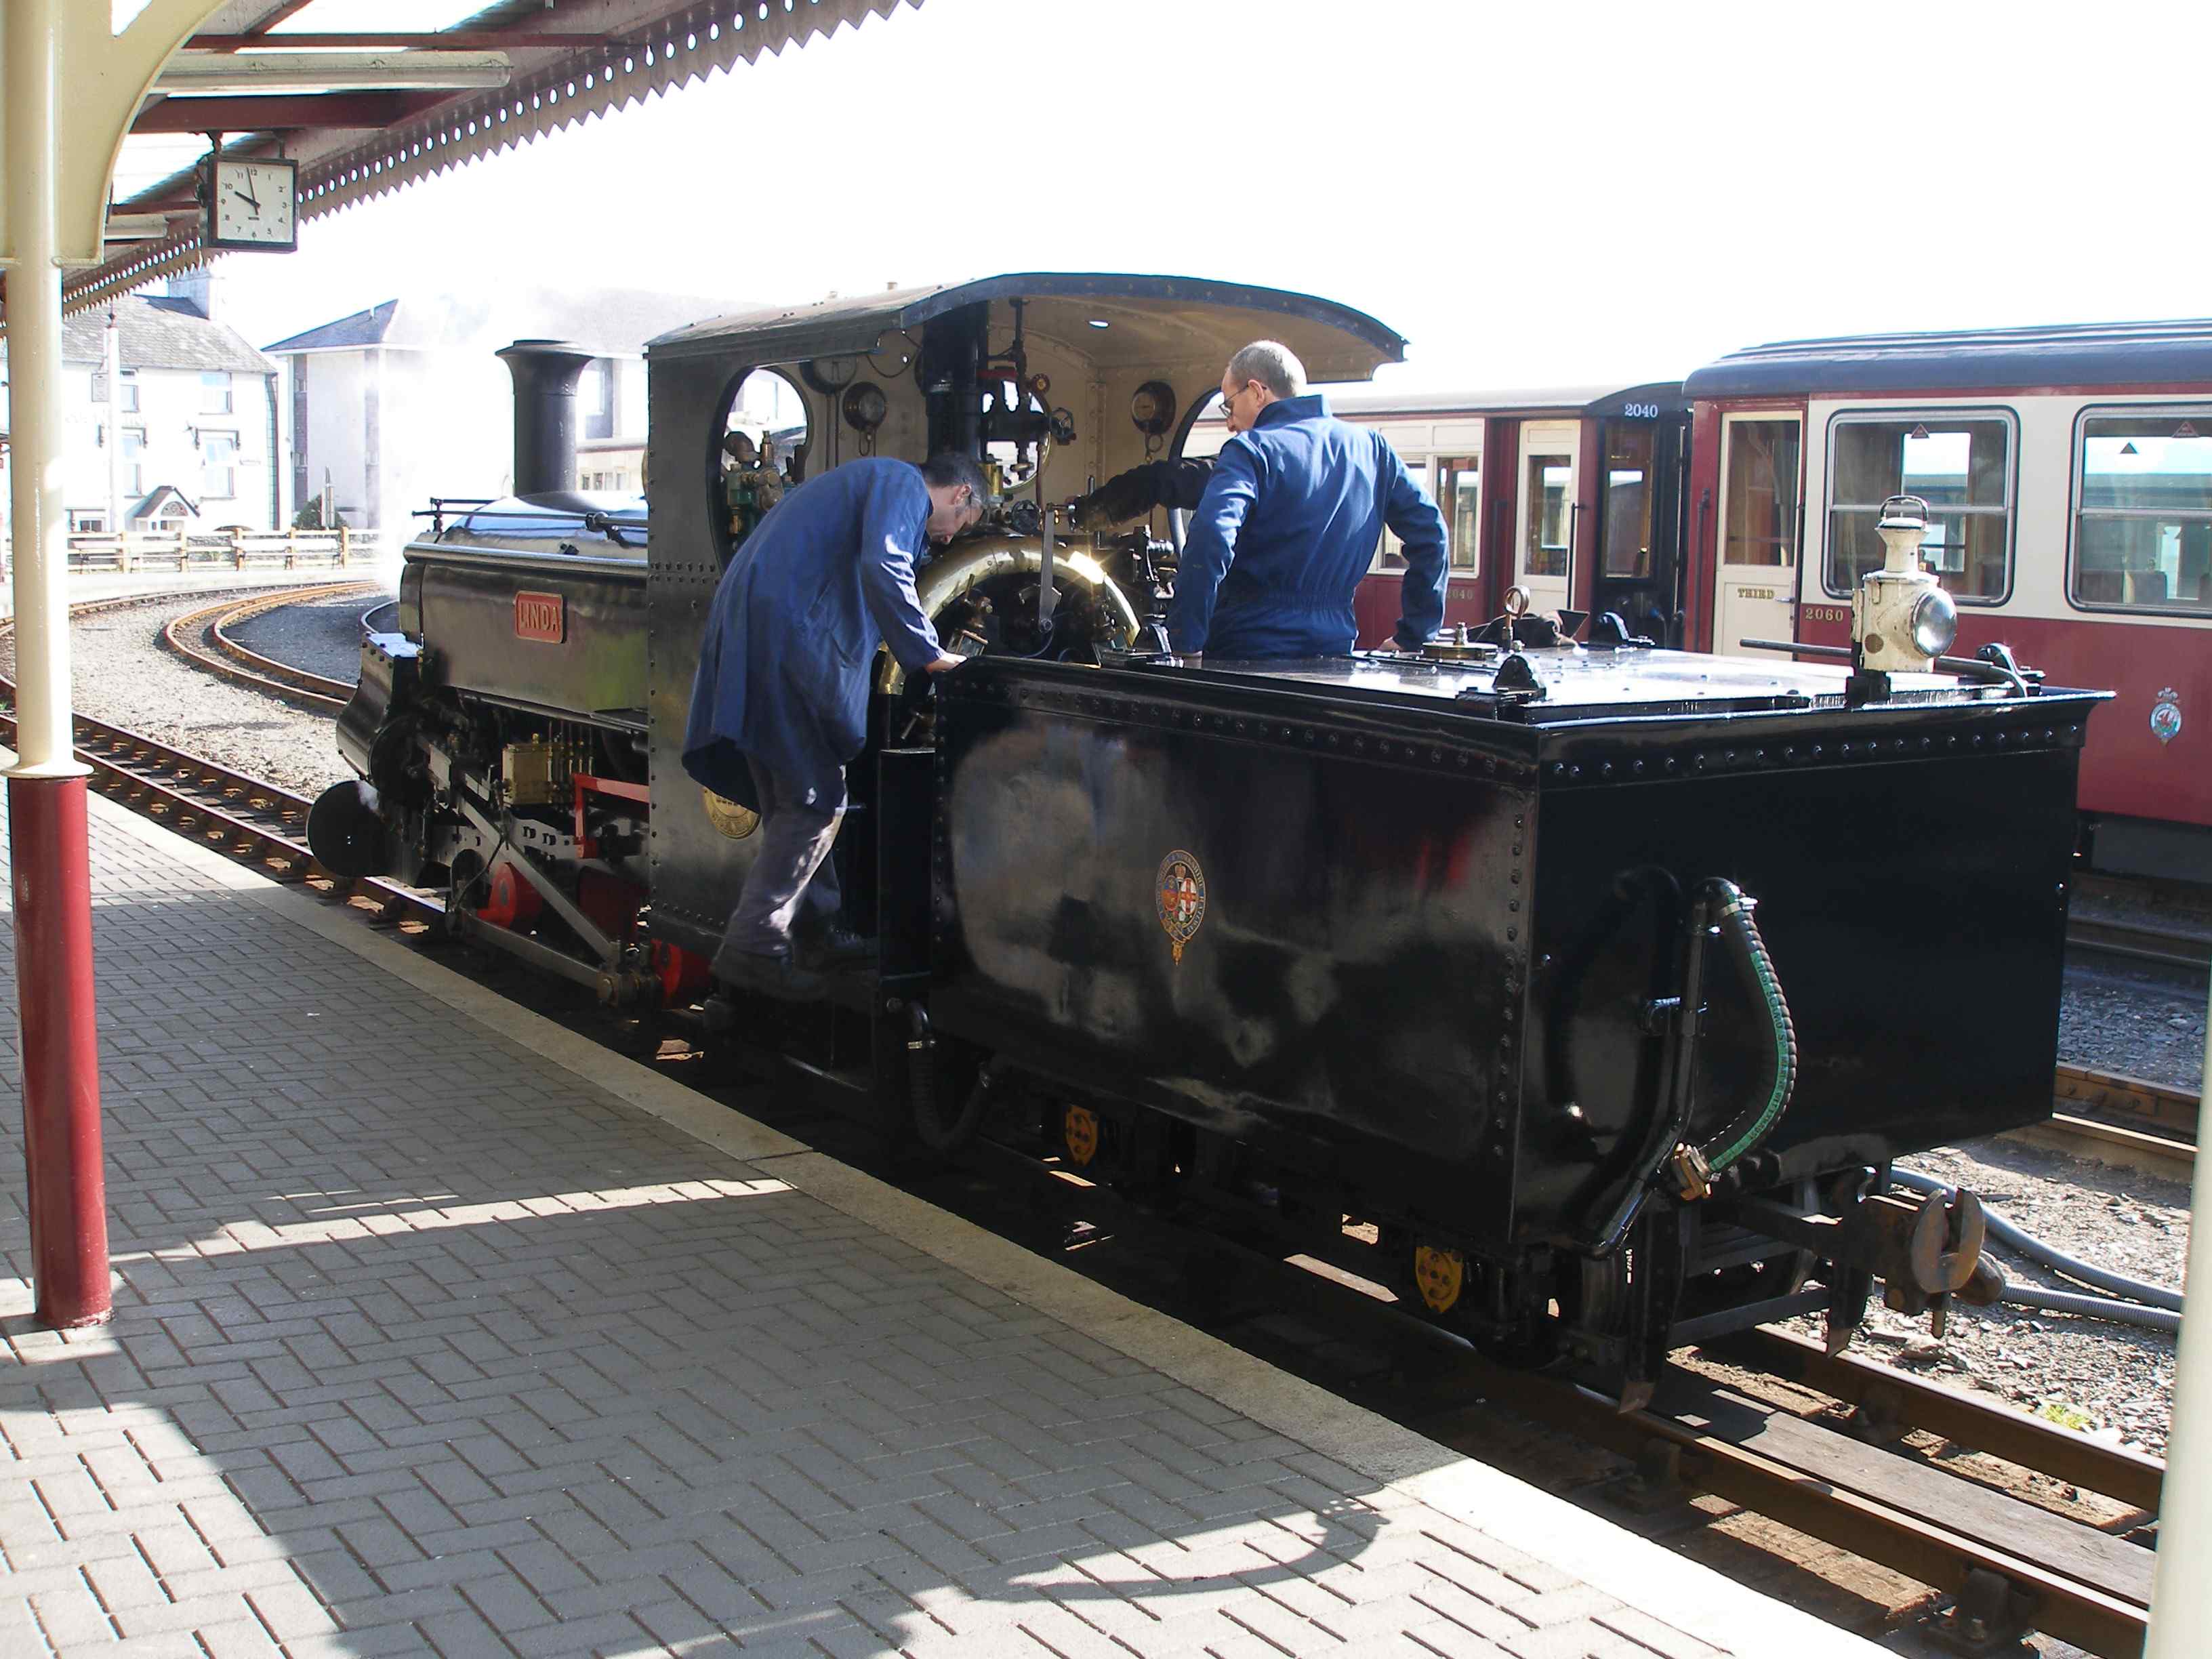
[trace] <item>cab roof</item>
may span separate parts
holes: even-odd
[[[1335,302],[1289,291],[1190,277],[1106,273],[1030,273],[1005,274],[965,283],[902,289],[731,314],[676,330],[648,343],[647,359],[737,356],[761,364],[868,353],[884,340],[966,306],[1019,298],[1025,301],[1025,328],[1031,336],[1048,338],[1103,372],[1229,355],[1255,338],[1278,339],[1300,356],[1312,380],[1364,380],[1383,363],[1403,361],[1405,339],[1369,315]]]

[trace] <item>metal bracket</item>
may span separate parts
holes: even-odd
[[[545,872],[514,845],[510,838],[471,801],[457,792],[453,805],[495,846],[493,858],[487,861],[487,871],[502,859],[513,866],[555,912],[599,957],[602,967],[610,970],[618,966],[622,954],[621,946],[592,923]]]

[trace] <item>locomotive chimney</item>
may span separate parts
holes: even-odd
[[[514,493],[520,496],[574,490],[576,447],[576,391],[581,373],[594,356],[568,343],[538,339],[518,340],[495,354],[507,362],[513,378],[514,396]]]

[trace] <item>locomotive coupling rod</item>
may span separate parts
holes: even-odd
[[[561,918],[599,958],[603,969],[617,968],[621,956],[620,946],[588,919],[551,878],[536,867],[533,862],[511,842],[504,824],[495,824],[461,792],[455,790],[453,800],[461,812],[495,846],[494,859],[487,861],[487,873],[493,864],[503,857],[533,887]]]

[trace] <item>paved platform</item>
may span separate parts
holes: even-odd
[[[1267,1659],[1316,1655],[1521,1659],[1812,1659],[1877,1650],[1092,1285],[516,1009],[360,924],[95,799],[94,831],[116,1316],[106,1328],[62,1336],[31,1326],[19,1140],[0,1173],[0,1655],[371,1656],[755,1655]],[[12,935],[0,932],[0,994],[15,1005]],[[20,1130],[11,1051],[4,1117]]]

